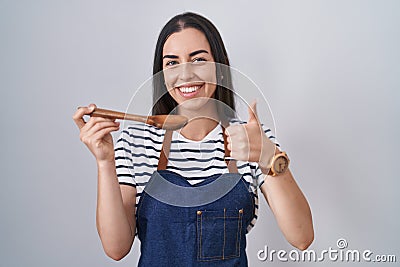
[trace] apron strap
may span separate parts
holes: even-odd
[[[165,170],[167,166],[168,162],[168,155],[169,155],[173,131],[171,130],[166,130],[159,158],[157,170]],[[230,158],[229,151],[227,147],[227,137],[225,133],[225,127],[221,125],[222,126],[224,142],[224,149],[225,153],[224,158],[225,162],[226,162],[229,173],[238,173],[237,165],[236,164],[236,160]]]
[[[173,131],[171,130],[166,130],[160,154],[157,170],[165,170],[167,166],[168,162],[168,157],[170,150],[170,146],[172,138],[172,135]]]

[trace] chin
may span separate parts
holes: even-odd
[[[207,104],[209,104],[210,97],[195,97],[197,98],[193,98],[184,100],[178,102],[178,105],[182,108],[189,111],[204,111],[205,108],[207,108]]]

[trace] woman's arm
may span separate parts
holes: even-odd
[[[135,216],[136,188],[128,186],[119,185],[116,173],[114,147],[112,137],[110,133],[119,129],[119,123],[99,117],[91,117],[87,123],[83,120],[83,116],[91,113],[96,105],[90,105],[89,107],[79,108],[74,115],[73,118],[80,130],[80,139],[89,149],[96,158],[98,173],[98,188],[97,203],[96,222],[97,228],[105,253],[110,257],[116,260],[120,260],[130,251],[134,238],[136,228],[135,223]]]
[[[110,162],[104,162],[98,163],[98,190],[96,220],[97,228],[105,253],[114,260],[120,260],[128,254],[133,244],[136,228],[135,214],[136,194],[136,188],[128,185],[119,185],[115,169],[115,161]]]
[[[230,156],[238,160],[253,162],[257,162],[260,169],[265,177],[261,189],[275,216],[281,230],[289,243],[302,250],[306,249],[313,241],[314,236],[311,212],[307,201],[295,181],[290,171],[286,171],[284,174],[274,177],[266,175],[269,171],[269,163],[274,154],[279,151],[264,132],[258,118],[256,110],[256,101],[249,106],[249,121],[245,124],[226,127],[226,131],[228,138],[228,143],[227,148],[231,151]]]
[[[283,234],[290,244],[301,250],[307,249],[314,239],[314,235],[311,211],[307,201],[294,179],[289,169],[283,174],[275,177],[265,175],[264,182],[261,186],[261,190],[271,209]]]

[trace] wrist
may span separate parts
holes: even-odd
[[[109,159],[97,160],[97,165],[100,170],[100,168],[102,169],[107,168],[111,168],[115,169],[115,161],[114,157],[111,159]]]
[[[274,143],[273,143],[267,138],[263,139],[265,140],[263,145],[261,155],[260,154],[260,159],[258,163],[259,167],[263,174],[268,174],[269,172],[270,167],[270,163],[273,157],[276,153],[279,153],[279,150]]]

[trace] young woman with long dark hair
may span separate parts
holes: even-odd
[[[80,137],[96,158],[98,174],[97,228],[106,254],[117,261],[128,254],[137,235],[141,242],[141,254],[138,266],[247,266],[246,245],[246,235],[256,223],[258,207],[258,189],[262,192],[274,214],[279,226],[289,243],[300,249],[308,248],[313,239],[312,219],[309,205],[290,172],[288,155],[280,150],[269,130],[259,123],[254,102],[249,109],[249,121],[238,123],[235,113],[235,102],[228,57],[223,41],[216,27],[207,19],[195,13],[185,13],[173,17],[163,28],[158,39],[155,52],[153,70],[153,114],[179,114],[189,118],[188,124],[178,131],[170,131],[139,123],[133,123],[125,128],[114,146],[110,132],[119,130],[119,123],[105,118],[92,117],[85,123],[83,116],[91,113],[96,105],[92,105],[78,109],[73,117],[80,130]],[[206,66],[211,65],[211,72],[199,74],[192,70],[193,66]],[[219,192],[226,184],[230,184],[229,191]],[[218,197],[211,198],[218,191]]]

